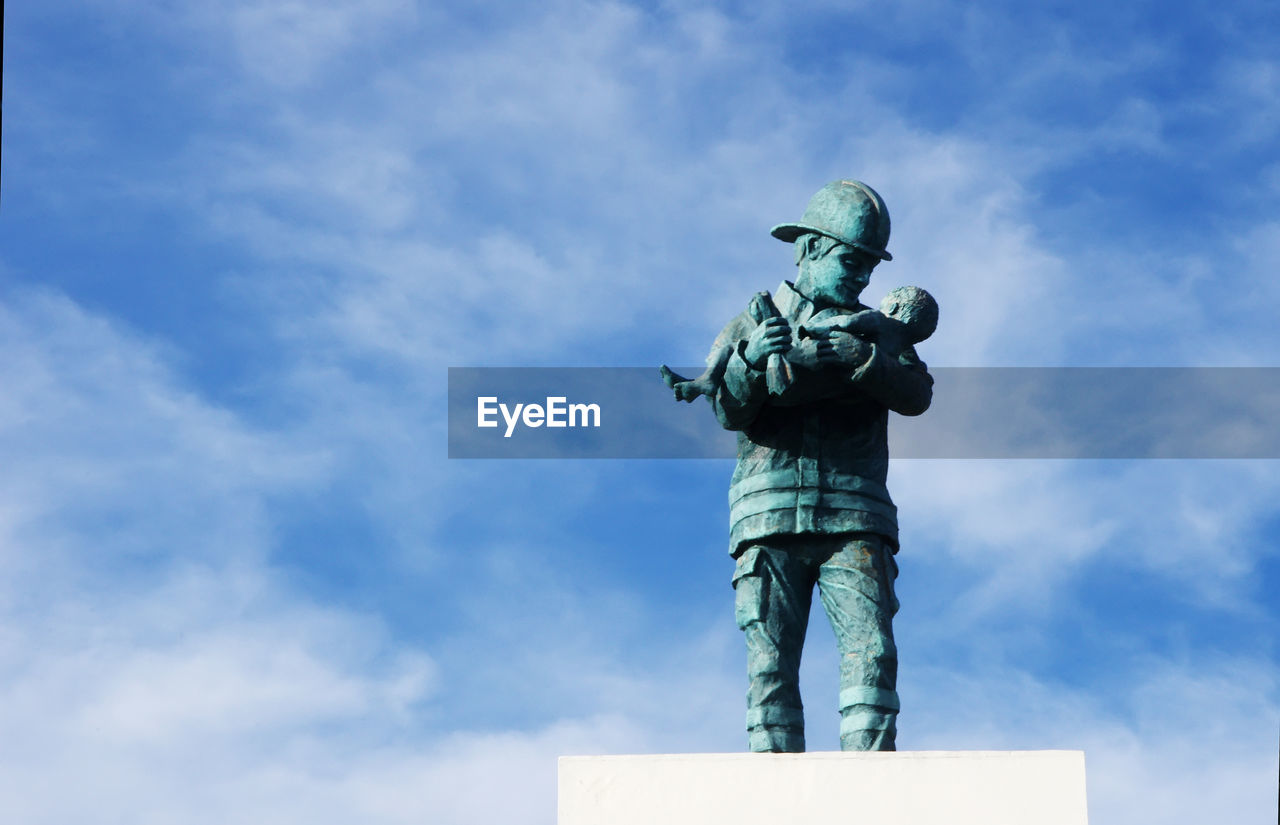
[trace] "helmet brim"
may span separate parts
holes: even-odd
[[[886,250],[872,248],[859,242],[840,237],[820,228],[800,223],[790,223],[774,226],[770,232],[773,237],[786,242],[793,242],[803,234],[814,233],[829,237],[885,261],[892,261],[892,255]]]

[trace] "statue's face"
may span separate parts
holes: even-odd
[[[861,293],[869,283],[871,273],[880,259],[846,244],[836,244],[825,254],[815,259],[803,259],[802,272],[798,278],[797,288],[820,308],[825,306],[850,307],[856,306]]]

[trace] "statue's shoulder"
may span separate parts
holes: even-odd
[[[713,351],[736,344],[736,342],[747,339],[757,325],[748,312],[744,310],[729,321],[717,336],[712,347]]]
[[[783,280],[772,295],[766,291],[753,295],[744,310],[728,322],[717,338],[717,345],[747,338],[766,316],[777,313],[789,318],[795,314],[804,300],[789,281]]]

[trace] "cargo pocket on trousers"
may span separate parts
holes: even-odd
[[[893,548],[886,542],[882,542],[882,550],[885,562],[883,568],[885,572],[888,603],[891,610],[890,616],[896,615],[900,608],[900,604],[896,596],[895,582],[899,573]]]
[[[732,582],[735,592],[735,616],[738,627],[744,630],[751,624],[761,620],[765,595],[764,591],[765,583],[759,572],[762,548],[758,546],[749,546],[738,559]]]

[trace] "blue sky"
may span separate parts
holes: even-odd
[[[943,321],[920,353],[933,366],[1277,366],[1280,230],[1280,18],[1268,3],[814,3],[618,3],[559,0],[536,5],[238,0],[222,4],[57,0],[7,9],[0,257],[0,808],[8,821],[552,823],[558,754],[742,750],[742,644],[731,617],[725,493],[729,461],[451,461],[445,458],[446,367],[696,364],[723,322],[790,272],[791,251],[767,235],[829,180],[852,175],[875,185],[893,212],[892,262],[878,268],[867,297],[917,283],[939,298]],[[889,481],[902,518],[900,746],[912,749],[1082,748],[1087,755],[1092,823],[1273,822],[1277,768],[1280,470],[1273,461],[911,461],[895,464]],[[836,748],[834,644],[820,614],[813,623],[804,674],[812,748]]]

